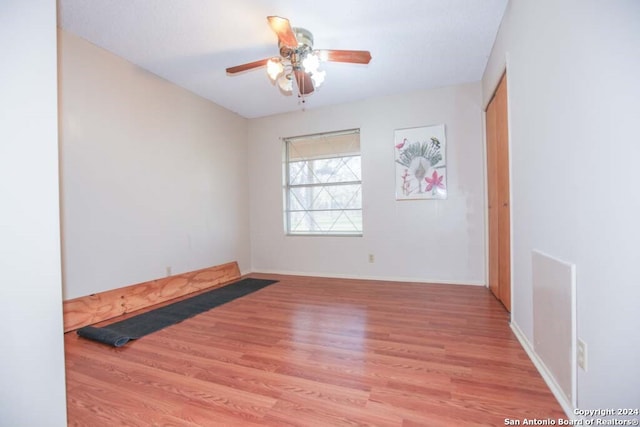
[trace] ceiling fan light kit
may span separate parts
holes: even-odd
[[[285,95],[291,95],[294,89],[293,84],[295,80],[299,97],[303,97],[312,93],[325,81],[326,71],[320,70],[320,63],[326,61],[367,64],[372,60],[369,51],[341,50],[313,50],[313,36],[311,32],[303,28],[292,28],[288,19],[275,16],[268,16],[268,21],[273,31],[277,34],[280,57],[274,57],[228,68],[226,70],[229,75],[261,67],[266,65],[269,78]]]
[[[279,87],[285,94],[290,95],[293,91],[293,80],[295,71],[301,71],[309,75],[313,83],[315,89],[319,88],[324,80],[326,72],[319,69],[321,60],[319,52],[312,50],[312,42],[311,33],[303,29],[294,28],[300,45],[295,49],[291,49],[287,47],[281,47],[281,57],[276,57],[270,58],[267,62],[267,72],[272,82],[277,83]],[[299,37],[302,32],[308,33],[308,37]],[[305,93],[304,87],[300,92]]]

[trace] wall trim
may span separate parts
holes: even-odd
[[[477,286],[482,286],[486,287],[486,283],[481,281],[459,280],[435,280],[423,278],[400,277],[394,276],[374,276],[362,275],[340,274],[334,274],[310,272],[304,272],[284,270],[254,269],[250,273],[269,274],[274,274],[298,276],[319,277],[346,279],[382,281],[405,282],[417,283],[434,284],[460,285]]]
[[[516,323],[512,320],[510,323],[510,327],[523,348],[553,394],[565,413],[566,416],[571,420],[576,420],[578,419],[575,414],[573,405],[566,398],[560,386],[556,382],[543,361],[539,358],[532,345],[525,335]]]

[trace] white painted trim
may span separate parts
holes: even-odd
[[[510,326],[516,337],[531,360],[546,383],[569,419],[572,420],[577,420],[573,405],[566,398],[560,386],[556,382],[544,363],[537,355],[532,345],[515,322],[511,321]]]
[[[482,150],[483,174],[483,185],[484,207],[484,274],[485,286],[489,289],[489,211],[488,204],[489,206],[488,191],[488,163],[487,140],[486,113],[487,105],[481,110],[482,130],[482,141],[483,145]]]
[[[301,272],[281,270],[268,270],[260,269],[258,270],[252,270],[251,273],[272,274],[315,277],[320,277],[346,279],[370,280],[375,281],[384,281],[405,282],[431,284],[463,285],[468,286],[486,286],[486,284],[480,281],[456,280],[433,280],[422,278],[418,278],[386,276],[370,276],[341,274],[333,274],[309,272]]]
[[[505,52],[505,67],[501,76],[505,76],[505,82],[507,89],[507,113],[508,153],[509,199],[509,224],[510,228],[509,233],[510,240],[509,244],[510,266],[509,270],[510,276],[510,305],[511,319],[514,319],[517,312],[516,304],[514,303],[516,294],[515,281],[515,253],[514,249],[515,245],[515,233],[514,198],[513,147],[512,120],[513,118],[512,113],[511,92],[509,80],[509,52]]]

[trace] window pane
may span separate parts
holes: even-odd
[[[361,211],[303,211],[301,212],[291,212],[290,215],[291,224],[290,225],[292,234],[352,234],[355,232],[362,232],[362,215]]]
[[[310,160],[298,161],[289,163],[289,181],[290,185],[297,185],[357,181],[361,180],[360,156],[350,156],[325,159]]]
[[[320,182],[325,183],[330,183],[356,181],[361,181],[360,164],[360,156],[354,156],[352,157],[343,157],[318,160],[313,161],[313,169]]]
[[[290,189],[290,210],[323,210],[346,209],[360,209],[362,204],[361,195],[361,184],[346,184],[344,185],[332,185],[312,187],[295,187]]]

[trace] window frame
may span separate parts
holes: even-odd
[[[362,193],[362,158],[360,142],[360,129],[356,128],[337,131],[330,131],[319,133],[282,138],[284,146],[283,155],[283,164],[284,220],[285,235],[294,237],[301,236],[326,237],[363,237],[363,220],[362,216],[363,212]],[[290,160],[290,143],[302,140],[309,140],[317,138],[354,134],[358,136],[358,154],[353,154],[341,155],[337,153],[332,156],[328,156],[315,159],[306,159],[303,161],[323,160],[352,157],[358,157],[360,161],[360,179],[356,180],[321,183],[299,184],[291,184],[291,175],[290,164],[296,162],[295,160]],[[358,185],[360,194],[361,202],[359,208],[323,209],[311,210],[313,209],[292,210],[291,205],[292,189],[299,188],[335,187],[344,185]],[[355,230],[343,232],[330,231],[312,232],[294,232],[291,228],[291,212],[321,212],[337,211],[341,212],[350,211],[359,211],[361,219],[359,226],[359,230]]]

